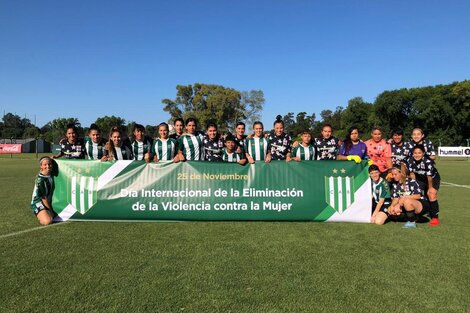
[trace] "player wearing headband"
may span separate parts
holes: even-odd
[[[52,198],[55,186],[54,179],[52,175],[53,161],[50,157],[44,157],[39,160],[40,170],[39,174],[36,176],[34,189],[33,189],[31,205],[32,210],[38,219],[41,225],[48,225],[52,223],[54,218],[55,214],[52,207]]]
[[[404,212],[407,220],[406,224],[402,227],[407,228],[416,228],[416,215],[421,215],[425,213],[429,210],[429,203],[425,196],[422,195],[422,190],[417,181],[408,177],[406,168],[404,164],[400,167],[394,166],[391,171],[393,179],[392,186],[392,203],[388,210],[389,214],[397,216]]]

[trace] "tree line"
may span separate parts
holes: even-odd
[[[265,100],[263,90],[240,91],[219,85],[197,83],[193,85],[176,85],[176,99],[161,99],[164,106],[163,110],[170,114],[169,124],[177,118],[195,117],[202,127],[210,122],[217,123],[220,131],[225,132],[233,128],[238,121],[242,121],[249,125],[260,118]],[[57,118],[47,123],[40,128],[33,124],[30,120],[11,113],[6,113],[0,123],[0,138],[6,139],[15,138],[41,138],[56,144],[64,135],[68,124],[74,124],[78,130],[79,136],[83,136],[88,132],[88,127],[83,127],[78,118]],[[95,123],[101,129],[105,138],[111,127],[117,126],[122,128],[127,134],[131,134],[136,121],[126,121],[123,117],[111,116],[105,116],[96,118]],[[157,133],[157,125],[145,125],[147,135],[155,137]]]
[[[467,145],[466,139],[470,139],[470,80],[448,84],[415,88],[405,88],[397,90],[385,91],[378,95],[373,103],[365,102],[362,97],[356,97],[348,101],[347,107],[338,106],[334,111],[328,109],[321,111],[319,121],[314,114],[309,115],[305,112],[300,112],[294,116],[294,112],[287,113],[284,117],[286,131],[294,137],[303,131],[308,129],[315,137],[320,134],[321,126],[326,123],[331,124],[337,137],[344,138],[349,128],[356,125],[363,133],[363,139],[369,138],[372,127],[380,126],[385,134],[389,135],[394,129],[399,128],[403,130],[406,136],[410,135],[413,128],[421,128],[436,145]]]
[[[364,139],[368,138],[370,129],[378,124],[387,135],[395,128],[402,128],[408,135],[414,127],[422,128],[433,142],[444,145],[463,145],[470,136],[470,80],[443,85],[385,91],[378,95],[373,103],[365,102],[362,97],[356,97],[348,101],[347,107],[338,106],[335,110],[326,109],[321,112],[318,121],[315,114],[289,112],[284,115],[285,129],[292,137],[297,137],[302,131],[309,130],[314,137],[319,135],[322,125],[326,123],[331,124],[337,137],[343,138],[349,127],[356,126],[364,132]],[[219,126],[219,130],[223,132],[233,129],[236,122],[243,121],[249,126],[256,120],[260,119],[265,101],[263,92],[259,90],[241,91],[218,85],[196,83],[192,85],[178,85],[175,99],[161,99],[164,106],[163,110],[169,113],[171,121],[178,117],[196,117],[201,126],[213,121]],[[67,124],[75,124],[83,137],[88,127],[82,127],[78,118],[57,118],[39,128],[28,119],[7,112],[0,123],[0,138],[42,138],[49,142],[57,143],[64,135]],[[135,123],[116,116],[97,117],[95,122],[102,130],[104,134],[113,126],[120,126],[130,134]],[[156,136],[156,125],[145,125],[147,134]]]

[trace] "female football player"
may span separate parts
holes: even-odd
[[[36,177],[32,196],[31,207],[34,213],[38,219],[41,225],[47,225],[52,224],[55,213],[52,208],[52,198],[54,190],[54,179],[52,175],[53,161],[50,157],[42,157],[39,161],[40,168],[40,172]]]
[[[88,159],[93,160],[101,160],[103,157],[106,143],[105,139],[101,137],[101,129],[94,123],[90,125],[88,133],[88,137],[85,138],[85,148]]]
[[[271,162],[271,156],[269,142],[265,137],[264,139],[263,130],[264,130],[263,123],[257,120],[253,125],[254,134],[252,138],[247,138],[245,146],[246,148],[246,158],[251,165],[257,161],[263,161],[267,163]]]
[[[116,160],[133,160],[133,157],[131,147],[123,143],[123,134],[122,130],[118,127],[113,127],[110,131],[109,136],[109,140],[106,146],[105,155],[102,160],[107,160],[111,161]]]
[[[279,114],[273,124],[274,131],[270,133],[268,138],[270,147],[270,151],[272,160],[286,160],[287,155],[289,155],[291,150],[292,139],[291,139],[290,135],[284,132],[284,121],[283,123],[282,118]]]
[[[407,220],[406,224],[402,227],[407,228],[416,228],[416,215],[420,215],[426,213],[429,209],[429,203],[425,196],[422,195],[422,191],[417,181],[408,177],[406,168],[404,164],[400,166],[394,166],[391,171],[393,179],[392,188],[392,203],[388,210],[389,214],[397,216],[404,212]]]
[[[218,162],[222,161],[222,151],[224,147],[224,141],[222,137],[217,130],[217,125],[214,123],[209,123],[206,128],[206,133],[203,138],[204,159],[205,161]]]
[[[366,144],[359,139],[359,132],[358,128],[353,126],[348,130],[348,134],[340,148],[338,153],[337,160],[346,160],[350,161],[352,160],[359,163],[367,157],[367,148]]]
[[[409,160],[407,165],[411,178],[418,181],[424,188],[424,190],[428,198],[430,206],[429,214],[431,218],[429,225],[432,226],[437,226],[440,224],[439,215],[439,206],[437,198],[437,194],[440,186],[440,175],[435,166],[433,161],[432,161],[426,157],[425,147],[419,143],[412,149],[412,156]]]
[[[179,158],[177,156],[177,140],[173,139],[174,138],[169,138],[169,126],[165,123],[161,123],[158,127],[159,138],[155,139],[152,148],[152,154],[154,157],[154,162],[165,161],[172,161],[176,163],[179,162]]]
[[[59,158],[63,157],[69,159],[85,159],[85,147],[84,143],[82,139],[78,138],[78,130],[75,124],[68,124],[66,129],[65,138],[61,139],[59,143],[61,149],[59,153],[52,158]]]
[[[309,132],[308,131],[304,131],[301,135],[301,142],[297,147],[293,148],[291,154],[287,156],[287,161],[295,160],[296,161],[310,160],[314,160],[316,155],[314,146],[310,144],[311,140],[311,136]]]
[[[186,133],[182,135],[179,139],[178,144],[178,156],[181,161],[199,161],[204,160],[203,139],[203,134],[197,132],[197,122],[195,118],[189,118],[186,120],[185,127]]]
[[[380,171],[383,178],[385,178],[392,167],[392,159],[391,148],[389,144],[382,137],[382,132],[380,127],[373,127],[371,134],[371,139],[365,141],[367,148],[367,152],[369,159],[373,161],[373,164],[377,165]]]
[[[412,151],[414,147],[415,146],[419,144],[423,145],[425,149],[425,153],[427,157],[428,158],[433,161],[436,159],[435,147],[431,141],[425,137],[423,130],[419,128],[416,128],[412,130],[411,140],[406,143],[406,147],[409,152],[409,157],[413,156],[412,155]]]

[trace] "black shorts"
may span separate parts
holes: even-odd
[[[439,190],[441,181],[441,177],[440,177],[439,173],[436,173],[435,177],[432,178],[432,182],[433,186],[436,190]]]
[[[429,212],[430,208],[430,204],[428,200],[424,199],[420,199],[418,200],[422,205],[422,210],[420,214],[418,215],[423,215]]]
[[[389,208],[391,204],[391,200],[385,200],[381,208],[380,208],[379,212],[383,212],[387,214],[388,216],[388,208]],[[376,203],[375,199],[372,199],[372,215],[375,210],[377,205],[377,201]]]
[[[432,178],[432,183],[433,187],[437,190],[439,190],[441,181],[441,177],[440,177],[439,173],[435,173],[437,174]],[[429,188],[428,182],[426,181],[417,181],[420,187],[424,190],[425,194],[426,194]]]

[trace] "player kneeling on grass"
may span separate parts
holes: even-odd
[[[389,215],[388,210],[392,202],[390,188],[387,181],[380,176],[380,171],[378,165],[371,165],[369,168],[369,175],[372,182],[372,215],[369,222],[379,225],[383,225],[387,219]]]
[[[52,224],[55,213],[52,208],[52,199],[54,188],[54,179],[52,175],[53,162],[50,157],[44,157],[39,160],[40,167],[40,171],[36,178],[32,198],[31,206],[33,211],[37,217],[41,225],[47,225]]]
[[[369,166],[369,173],[372,183],[372,210],[371,223],[374,223],[378,225],[383,225],[389,216],[388,209],[391,204],[391,197],[390,188],[388,182],[380,176],[379,166],[374,165]]]
[[[421,215],[425,213],[429,210],[429,203],[426,198],[422,195],[422,191],[417,181],[407,177],[407,171],[405,165],[399,166],[395,165],[392,169],[393,182],[392,203],[388,211],[390,215],[395,215],[397,216],[404,211],[407,221],[403,227],[404,228],[416,228],[416,223],[417,215]]]

